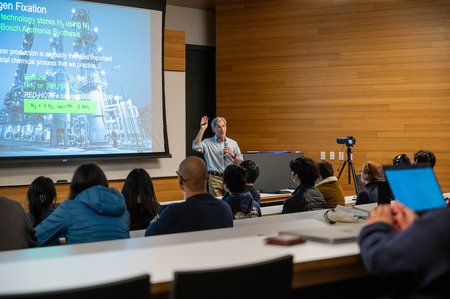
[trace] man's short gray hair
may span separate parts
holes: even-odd
[[[223,117],[218,117],[214,118],[211,122],[211,127],[214,128],[215,128],[220,121],[222,121],[226,124],[227,122],[225,118]]]

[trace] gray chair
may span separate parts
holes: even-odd
[[[293,257],[289,255],[283,257],[257,263],[233,267],[222,268],[209,270],[175,272],[170,298],[175,299],[241,299],[239,298],[277,299],[290,298],[291,292],[293,265]]]
[[[19,298],[40,299],[117,299],[126,299],[130,298],[137,299],[150,299],[150,276],[146,274],[126,279],[109,283],[80,288],[55,291],[25,294],[10,295],[0,296],[1,299],[15,299]]]

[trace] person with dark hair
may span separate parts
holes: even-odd
[[[136,168],[131,171],[126,178],[122,189],[122,193],[125,199],[128,211],[130,214],[130,222],[131,220],[130,230],[135,230],[146,229],[151,221],[160,214],[161,206],[157,201],[154,186],[151,178],[148,172],[144,169],[140,168]]]
[[[229,204],[235,219],[245,218],[252,217],[257,217],[261,216],[261,212],[259,203],[254,200],[250,192],[246,192],[246,170],[242,167],[238,165],[230,165],[225,168],[224,175],[224,187],[227,192],[229,192],[228,196],[222,199]]]
[[[227,122],[225,118],[221,117],[214,118],[211,122],[211,129],[215,135],[213,137],[203,139],[203,136],[208,126],[208,116],[202,116],[200,123],[200,128],[198,133],[192,144],[192,149],[197,152],[203,153],[209,174],[208,183],[208,189],[210,194],[214,196],[221,196],[224,194],[223,185],[223,172],[226,166],[233,164],[239,165],[243,160],[243,156],[236,141],[226,136],[227,128]]]
[[[429,164],[433,169],[436,163],[436,158],[433,152],[426,150],[418,150],[414,155],[414,164]]]
[[[66,238],[66,243],[82,243],[109,240],[129,238],[129,234],[130,220],[123,195],[117,190],[113,188],[108,188],[108,182],[104,173],[100,167],[92,163],[88,163],[79,166],[75,172],[71,181],[69,200],[64,201],[60,206],[36,227],[36,236],[38,241],[37,245],[42,246],[51,244],[55,239],[62,235]]]
[[[208,174],[206,164],[201,158],[193,156],[189,156],[180,163],[177,173],[179,186],[184,191],[185,197],[185,202],[171,204],[165,207],[158,218],[149,225],[145,232],[145,236],[150,236],[203,230],[233,227],[233,216],[229,205],[223,201],[216,198],[207,192],[207,188]]]
[[[291,197],[285,201],[283,205],[282,214],[299,212],[323,209],[328,208],[324,196],[314,187],[315,183],[319,176],[319,169],[315,161],[309,158],[301,157],[296,159],[289,164],[292,174],[292,179],[297,185]]]
[[[345,197],[341,186],[336,176],[334,176],[334,172],[332,164],[324,160],[322,160],[316,164],[319,166],[319,177],[315,186],[318,191],[324,196],[328,208],[333,208],[339,205],[345,206]]]
[[[357,195],[355,206],[356,205],[371,203],[377,203],[378,199],[378,182],[382,175],[382,169],[381,165],[375,162],[371,161],[366,161],[363,166],[361,173],[361,181],[366,185]]]
[[[449,298],[450,272],[450,208],[446,207],[429,210],[419,218],[415,212],[396,201],[391,204],[382,204],[371,211],[366,225],[361,231],[358,239],[361,257],[368,272],[384,280],[393,292],[388,298]]]
[[[0,197],[0,210],[2,214],[0,218],[0,251],[20,249],[32,247],[34,246],[36,241],[34,229],[22,206],[17,202],[4,197]]]
[[[260,203],[261,199],[261,198],[260,194],[258,190],[254,188],[254,184],[259,176],[259,167],[254,161],[250,160],[245,160],[239,165],[246,170],[246,187],[245,191],[250,192],[254,200]]]
[[[34,227],[36,227],[44,219],[54,211],[55,207],[54,205],[56,200],[56,189],[54,183],[49,177],[39,176],[32,182],[28,188],[27,193],[27,198],[29,206],[29,211],[28,216]]]
[[[393,166],[411,165],[411,162],[409,158],[406,154],[399,154],[393,158]]]

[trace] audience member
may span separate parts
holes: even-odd
[[[388,204],[380,205],[371,212],[366,225],[362,230],[359,237],[360,254],[369,273],[378,276],[388,284],[393,285],[394,294],[391,294],[393,298],[449,298],[450,272],[450,207],[430,210],[419,218],[414,212],[398,202],[394,202],[392,206]]]
[[[182,161],[177,172],[179,186],[184,191],[185,197],[185,202],[170,204],[161,212],[160,217],[150,224],[145,233],[145,236],[149,236],[174,233],[221,228],[233,226],[233,216],[230,208],[228,204],[207,193],[207,188],[208,174],[205,162],[201,159],[192,155]]]
[[[371,203],[377,203],[378,197],[378,182],[382,174],[382,169],[381,165],[377,163],[372,161],[368,161],[363,165],[361,173],[361,181],[366,185],[357,195],[356,201],[356,205]]]
[[[261,216],[261,212],[259,203],[254,200],[250,192],[245,190],[246,188],[246,170],[241,166],[232,164],[227,166],[224,171],[224,188],[230,194],[222,199],[229,204],[231,208],[234,218],[236,219]]]
[[[145,169],[137,168],[131,171],[126,178],[122,189],[122,193],[125,199],[128,211],[130,214],[130,230],[135,230],[146,229],[151,221],[160,213],[161,206],[157,201],[154,186],[151,177]]]
[[[224,194],[222,177],[225,167],[231,164],[239,165],[242,161],[243,157],[237,142],[230,138],[226,137],[227,125],[225,118],[221,117],[217,117],[212,120],[211,125],[212,130],[215,134],[213,137],[202,140],[205,131],[208,125],[208,116],[202,116],[200,123],[200,129],[194,141],[193,139],[192,148],[193,150],[204,154],[204,158],[206,162],[209,175],[208,184],[209,193],[215,196],[221,196]]]
[[[49,177],[39,176],[31,183],[27,191],[27,198],[29,206],[29,211],[28,216],[34,228],[44,219],[53,212],[55,208],[56,194],[56,189],[54,183]]]
[[[253,161],[249,160],[245,160],[239,165],[242,167],[246,170],[246,186],[245,190],[247,193],[247,191],[251,193],[254,200],[260,203],[261,199],[261,198],[260,194],[258,190],[254,188],[254,184],[259,176],[259,166]]]
[[[283,205],[282,214],[315,210],[322,209],[326,209],[327,205],[324,197],[314,186],[316,181],[319,176],[319,169],[316,162],[309,158],[302,157],[290,162],[290,167],[292,174],[292,179],[297,185],[291,197],[285,201]]]
[[[328,208],[333,208],[339,205],[345,206],[345,197],[341,186],[336,176],[334,176],[334,172],[332,164],[322,159],[318,164],[319,170],[319,177],[316,184],[316,188],[324,197],[326,201]]]
[[[436,163],[436,158],[433,152],[426,150],[418,150],[414,155],[414,164],[429,164],[433,169]]]
[[[0,218],[0,251],[19,249],[26,248],[34,246],[36,241],[34,229],[23,208],[19,203],[4,197],[0,197],[0,210],[2,215]]]
[[[72,177],[69,199],[65,201],[60,205],[44,220],[36,227],[36,235],[38,242],[38,246],[48,245],[62,234],[66,239],[66,243],[81,243],[108,240],[129,238],[129,231],[130,221],[124,198],[120,192],[113,188],[108,188],[108,182],[104,173],[100,167],[95,164],[90,163],[79,166]]]
[[[406,154],[400,154],[395,157],[394,156],[393,162],[393,166],[411,165],[411,162],[409,158]]]

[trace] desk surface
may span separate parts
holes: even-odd
[[[139,238],[82,244],[8,251],[0,253],[0,294],[25,293],[79,287],[108,282],[146,273],[151,274],[152,294],[168,294],[174,271],[181,270],[204,269],[237,265],[262,261],[288,254],[294,255],[294,287],[299,287],[364,275],[364,269],[359,258],[359,249],[356,242],[334,245],[313,242],[287,247],[264,244],[264,240],[267,236],[276,235],[278,231],[296,228],[309,228],[327,226],[322,219],[323,211],[316,211],[241,220],[232,228]]]

